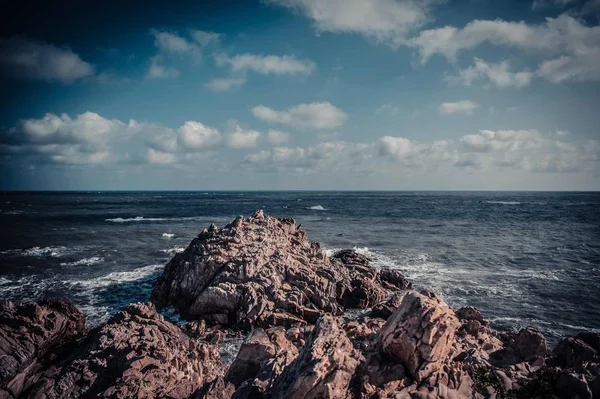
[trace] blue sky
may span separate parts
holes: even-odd
[[[473,0],[455,1],[429,0],[247,0],[191,3],[185,2],[99,2],[83,7],[77,1],[53,5],[27,3],[1,17],[0,56],[0,85],[4,88],[0,111],[0,189],[234,189],[577,190],[600,190],[600,25],[600,1],[562,0],[509,1]]]

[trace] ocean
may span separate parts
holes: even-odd
[[[530,325],[542,330],[552,345],[562,336],[586,330],[600,332],[600,193],[515,192],[301,192],[6,192],[0,194],[0,300],[21,301],[49,297],[70,299],[88,316],[88,326],[96,326],[129,303],[148,300],[152,283],[172,256],[185,248],[201,229],[212,223],[223,226],[238,215],[250,216],[258,208],[270,215],[295,218],[313,241],[318,241],[330,253],[343,248],[354,248],[372,258],[375,266],[399,268],[420,289],[429,289],[439,294],[455,309],[467,304],[478,307],[496,330],[515,330]]]

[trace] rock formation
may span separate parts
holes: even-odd
[[[224,374],[217,346],[191,339],[178,327],[166,321],[159,315],[151,304],[133,304],[115,315],[105,324],[90,332],[84,341],[72,353],[37,376],[36,381],[27,391],[27,396],[34,398],[49,398],[110,397],[114,398],[155,397],[186,398],[203,391],[210,392],[210,386]]]
[[[387,297],[389,289],[404,289],[407,283],[399,273],[382,273],[370,266],[367,258],[352,251],[342,252],[334,257],[328,258],[318,244],[309,241],[304,231],[300,230],[293,219],[278,219],[266,216],[259,210],[250,218],[239,217],[222,229],[213,225],[203,230],[184,252],[175,256],[167,265],[161,277],[157,280],[152,293],[152,300],[160,307],[173,306],[186,320],[202,319],[209,323],[249,330],[254,327],[291,326],[313,324],[324,314],[341,315],[346,308],[365,308],[375,305]]]
[[[542,333],[530,327],[514,333],[493,331],[479,310],[468,306],[454,311],[441,298],[428,291],[416,292],[398,270],[372,268],[367,257],[347,249],[328,258],[316,243],[311,243],[293,220],[265,217],[260,210],[247,220],[239,217],[221,230],[214,225],[202,231],[184,252],[174,257],[154,286],[151,299],[160,306],[173,306],[190,322],[180,327],[166,321],[151,304],[132,304],[84,337],[84,315],[66,302],[48,301],[20,305],[0,304],[0,398],[68,398],[89,397],[136,398],[158,397],[203,399],[300,398],[360,399],[365,398],[600,398],[600,334],[586,333],[564,339],[549,353]],[[229,368],[221,363],[218,346],[232,334],[248,334]],[[369,309],[362,312],[344,312],[351,308]]]

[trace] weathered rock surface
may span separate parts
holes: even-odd
[[[339,315],[347,308],[363,308],[372,306],[384,300],[388,295],[387,289],[383,287],[379,271],[369,265],[368,259],[353,251],[344,251],[331,258],[327,257],[318,244],[309,241],[304,231],[300,230],[292,219],[278,219],[265,216],[262,211],[257,211],[252,217],[245,219],[240,216],[222,229],[212,225],[199,234],[183,253],[177,255],[170,261],[161,277],[156,281],[151,298],[159,307],[174,306],[185,319],[203,319],[208,323],[244,329],[277,326],[291,327],[315,322],[323,314]],[[402,289],[406,284],[398,273],[388,273],[384,280],[387,288]]]
[[[354,349],[350,340],[335,318],[331,316],[325,316],[320,319],[311,335],[295,360],[287,367],[283,371],[275,381],[272,390],[273,397],[280,398],[345,398],[349,396],[350,382],[359,362],[359,353]]]
[[[49,398],[109,397],[116,398],[151,397],[187,398],[199,391],[211,392],[210,387],[223,373],[218,346],[190,339],[180,328],[166,321],[159,315],[151,304],[133,304],[114,316],[104,325],[90,332],[88,336],[72,354],[43,372],[36,383],[27,391],[27,396],[34,398]]]
[[[416,381],[420,382],[434,372],[438,370],[448,357],[451,349],[456,331],[460,326],[460,322],[449,307],[432,293],[423,294],[413,291],[406,294],[400,306],[388,320],[379,333],[383,351],[399,360],[404,365],[406,370]]]
[[[17,305],[9,302],[0,304],[0,398],[18,397],[30,382],[31,377],[40,371],[43,367],[70,347],[85,331],[85,316],[72,305],[61,301],[46,300],[38,303],[33,302]]]

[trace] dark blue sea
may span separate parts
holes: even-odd
[[[584,330],[600,331],[600,193],[476,192],[87,192],[45,193],[0,193],[0,300],[21,301],[45,296],[68,298],[87,314],[89,326],[105,320],[129,302],[148,300],[152,282],[175,253],[184,249],[202,228],[212,223],[223,226],[238,215],[249,215],[261,207],[267,214],[295,218],[313,241],[318,241],[329,251],[352,247],[370,256],[376,265],[401,269],[419,288],[428,288],[440,294],[455,308],[468,304],[478,307],[497,329],[509,330],[531,325],[541,329],[553,344],[560,336]]]

